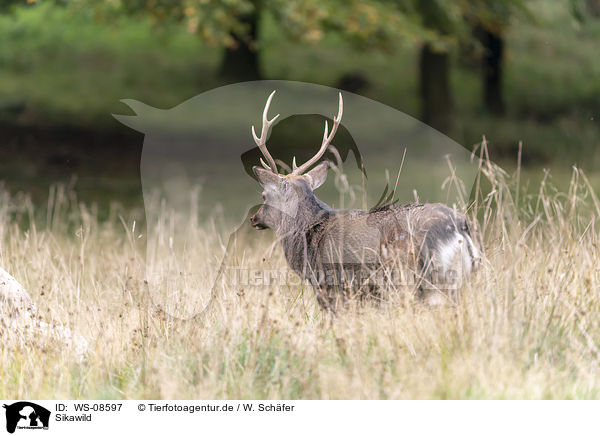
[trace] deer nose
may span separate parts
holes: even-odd
[[[266,228],[267,227],[261,224],[257,221],[257,214],[255,214],[250,217],[250,224],[257,229],[261,230]]]

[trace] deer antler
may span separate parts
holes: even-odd
[[[277,166],[275,161],[268,151],[266,146],[266,142],[269,130],[279,116],[279,113],[270,120],[268,118],[268,112],[271,101],[276,91],[273,91],[268,98],[263,112],[262,123],[262,129],[260,138],[256,135],[254,126],[252,126],[252,135],[257,145],[269,164],[267,165],[261,157],[260,161],[264,168],[270,170],[276,174],[278,173]]]
[[[299,167],[297,167],[296,162],[294,156],[292,167],[292,174],[299,175],[305,172],[321,158],[327,149],[331,142],[340,124],[343,112],[343,101],[341,93],[339,93],[339,104],[338,115],[334,118],[334,122],[330,133],[328,133],[328,124],[325,120],[325,126],[323,138],[321,147],[317,153],[308,161]]]

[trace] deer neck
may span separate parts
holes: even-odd
[[[306,271],[307,265],[313,264],[314,250],[314,245],[319,238],[320,229],[323,225],[335,211],[330,207],[315,196],[311,191],[308,195],[299,202],[297,212],[294,216],[286,215],[282,221],[282,225],[277,231],[277,236],[281,243],[286,259],[291,267],[301,275],[306,276]]]
[[[310,193],[299,200],[294,213],[288,214],[283,214],[281,225],[276,232],[278,237],[283,239],[297,236],[305,233],[317,224],[321,222],[333,212],[332,208],[317,198],[311,191]]]

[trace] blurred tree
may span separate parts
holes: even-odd
[[[589,17],[596,18],[600,17],[600,0],[570,0],[571,5],[571,9],[575,18],[581,22],[585,21],[585,19]]]
[[[125,13],[132,15],[149,16],[157,27],[175,23],[185,25],[188,32],[196,34],[209,46],[225,48],[220,74],[227,79],[244,80],[255,80],[261,77],[258,54],[258,46],[259,20],[263,4],[263,0],[72,0],[73,4],[79,4],[82,9],[94,4],[96,16],[112,17],[114,14]]]
[[[589,14],[595,17],[600,17],[600,0],[586,0],[586,7]]]
[[[327,33],[337,33],[361,48],[389,51],[400,42],[420,45],[419,68],[419,86],[422,105],[421,109],[423,121],[444,132],[448,132],[452,124],[452,97],[450,81],[451,64],[450,51],[458,39],[477,37],[484,49],[483,64],[484,106],[494,113],[500,113],[505,109],[502,97],[503,32],[515,10],[524,8],[525,0],[372,0],[368,2],[357,0],[70,0],[86,8],[93,3],[101,13],[112,10],[150,16],[158,25],[168,22],[184,23],[189,32],[196,34],[211,46],[224,47],[224,53],[219,74],[227,80],[255,80],[261,78],[260,55],[265,46],[261,44],[260,25],[262,16],[267,13],[273,16],[282,37],[305,43],[319,43]],[[469,26],[478,29],[475,33],[468,31]]]
[[[503,96],[503,72],[505,45],[504,35],[510,24],[511,18],[517,15],[523,16],[528,15],[526,0],[466,0],[461,2],[462,14],[473,29],[473,34],[482,47],[482,71],[483,93],[483,107],[491,113],[499,115],[505,113],[505,104]]]
[[[446,132],[450,130],[452,122],[452,96],[450,84],[450,49],[459,41],[471,42],[474,38],[483,50],[481,59],[483,94],[482,99],[484,108],[493,114],[502,114],[505,110],[505,103],[503,97],[503,66],[505,46],[504,34],[510,23],[511,18],[517,15],[528,15],[526,0],[460,0],[452,2],[444,0],[415,0],[424,26],[434,32],[434,37],[425,41],[421,49],[419,69],[423,120],[439,130]]]
[[[483,100],[483,105],[486,110],[493,114],[502,115],[505,111],[505,105],[502,86],[503,82],[503,71],[504,49],[505,47],[504,38],[500,30],[493,30],[481,24],[477,24],[474,29],[474,33],[477,38],[483,47],[482,60]]]
[[[261,78],[260,55],[264,47],[261,43],[261,17],[267,13],[273,16],[282,37],[299,42],[313,44],[320,42],[326,33],[336,33],[363,48],[389,49],[391,43],[400,37],[413,42],[421,38],[422,29],[414,14],[408,14],[412,1],[374,0],[367,2],[356,0],[70,0],[74,4],[78,4],[85,9],[94,4],[97,16],[122,12],[149,16],[159,25],[170,22],[184,23],[189,32],[196,34],[209,45],[224,47],[224,54],[219,73],[228,80],[251,80]]]
[[[0,12],[4,13],[8,11],[14,6],[28,6],[26,5],[33,6],[36,2],[36,0],[0,0]]]
[[[450,83],[450,58],[448,42],[448,37],[455,32],[455,20],[452,13],[453,9],[439,0],[417,0],[417,9],[422,18],[423,25],[437,34],[438,38],[427,41],[421,47],[419,63],[419,83],[421,99],[422,121],[443,132],[449,132],[452,122],[452,97]]]
[[[260,0],[252,0],[252,8],[240,15],[240,23],[243,31],[237,32],[233,29],[230,31],[231,43],[226,45],[220,70],[221,77],[226,79],[241,80],[256,80],[261,78],[257,46],[260,14]]]

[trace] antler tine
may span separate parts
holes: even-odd
[[[341,121],[342,116],[343,112],[343,99],[341,93],[339,93],[339,105],[337,117],[334,118],[334,122],[330,133],[328,133],[328,123],[329,122],[325,121],[325,126],[323,138],[321,147],[317,153],[308,161],[299,167],[296,167],[295,162],[295,157],[293,163],[293,174],[299,175],[305,172],[321,158],[327,149],[336,133]]]
[[[273,171],[272,170],[272,168],[267,164],[266,164],[262,158],[259,158],[261,164],[265,169]]]
[[[277,166],[274,159],[270,154],[266,146],[266,142],[269,130],[274,122],[279,118],[279,113],[270,120],[268,118],[268,112],[271,101],[276,91],[274,90],[269,96],[265,105],[262,118],[262,129],[260,138],[256,135],[254,126],[252,126],[252,135],[255,142],[266,159],[268,163],[268,167],[261,157],[261,164],[266,168],[277,174],[278,173]]]

